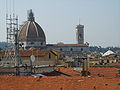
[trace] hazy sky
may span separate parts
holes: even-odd
[[[79,17],[80,19],[80,23],[85,26],[84,31],[85,29],[85,42],[89,42],[91,44],[90,45],[94,46],[94,45],[106,47],[107,46],[119,46],[120,48],[120,0],[7,0],[8,2],[12,1],[10,2],[15,2],[14,8],[15,6],[15,12],[19,17],[19,24],[23,23],[22,22],[27,20],[27,10],[32,9],[35,15],[35,18],[36,22],[40,24],[40,25],[43,29],[47,38],[47,43],[56,43],[60,42],[69,43],[76,43],[76,25],[79,24]],[[6,41],[6,35],[5,22],[6,4],[6,0],[0,0],[0,41]],[[10,11],[13,11],[12,7],[13,5],[8,4],[8,9],[9,7],[8,13],[10,13]],[[11,5],[11,10],[10,8]]]

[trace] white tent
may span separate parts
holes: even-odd
[[[109,50],[102,55],[104,56],[108,56],[106,55],[114,54],[114,52],[110,50]]]

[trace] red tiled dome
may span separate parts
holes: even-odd
[[[46,38],[43,30],[40,26],[40,25],[35,22],[34,15],[31,9],[28,14],[28,20],[22,27],[18,35],[19,40],[22,41],[35,41],[46,42]]]
[[[46,40],[45,35],[41,27],[34,21],[27,21],[23,26],[21,29],[21,30],[18,36],[20,40],[27,40],[36,39],[41,41],[45,41]]]

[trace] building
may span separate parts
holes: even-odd
[[[33,13],[31,9],[28,13],[28,20],[21,28],[18,36],[20,44],[23,45],[21,46],[25,48],[23,49],[27,49],[32,47],[37,48],[42,48],[46,46],[46,38],[43,30],[39,24],[35,22],[34,14]]]
[[[33,65],[37,66],[44,65],[49,65],[47,66],[51,65],[49,66],[55,66],[57,61],[59,58],[58,53],[56,51],[52,50],[41,50],[33,48],[28,49],[30,50],[21,50],[20,53],[21,57],[23,61],[22,62],[23,64],[22,65],[28,64],[26,65],[30,66],[30,56],[33,55],[35,56],[35,62],[34,60]]]
[[[32,63],[32,68],[33,66],[32,71],[34,73],[46,73],[51,72],[55,70],[56,64],[59,58],[57,52],[56,52],[52,50],[42,50],[31,48],[28,50],[24,50],[20,51],[21,56],[23,61],[22,60],[22,65],[25,66],[30,67]],[[21,72],[23,73],[30,72],[30,68],[24,69],[25,68],[21,68]],[[35,59],[35,60],[33,63],[30,59],[31,55],[34,55]]]
[[[54,66],[56,62],[57,64],[57,62],[59,58],[61,53],[57,51],[53,50],[41,50],[33,48],[28,49],[30,50],[20,50],[19,52],[19,56],[21,56],[20,60],[21,59],[22,60],[20,64],[25,65],[26,63],[29,67],[30,65],[30,56],[33,55],[35,56],[35,62],[33,64],[37,66],[38,64],[38,66],[42,64],[43,65],[47,64],[45,65],[47,65],[54,62]],[[3,60],[5,52],[6,51],[0,51],[0,65],[1,67],[3,63],[9,64],[7,65],[9,66],[14,65],[12,64],[16,62],[11,60],[10,61],[8,60]],[[14,54],[14,51],[13,52]]]
[[[77,28],[76,34],[77,44],[84,44],[84,25],[79,24],[78,26],[77,24],[76,30]]]
[[[46,73],[54,71],[57,63],[59,59],[60,55],[60,52],[53,50],[41,50],[33,48],[28,49],[30,50],[20,50],[20,53],[19,53],[21,57],[19,63],[20,61],[19,66],[19,72],[23,74],[24,75],[30,73]],[[16,73],[16,66],[13,65],[15,65],[15,61],[11,60],[6,60],[2,59],[4,55],[5,52],[1,51],[0,52],[0,73],[4,74],[5,73]],[[35,59],[33,62],[31,59],[32,54],[35,58]]]
[[[84,26],[79,24],[76,28],[77,28],[77,44],[46,44],[46,37],[42,28],[35,22],[34,15],[31,9],[28,13],[28,20],[22,27],[18,36],[19,40],[20,43],[22,44],[24,49],[28,49],[32,47],[42,49],[53,50],[57,50],[64,53],[65,55],[69,56],[73,55],[72,56],[74,55],[85,54],[88,52],[88,46],[89,46],[88,44],[84,44]]]
[[[66,56],[77,56],[82,54],[86,54],[89,50],[88,45],[86,44],[48,44],[47,47],[47,49],[54,49],[64,53]]]

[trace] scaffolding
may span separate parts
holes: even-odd
[[[5,50],[6,48],[5,53],[2,65],[5,66],[12,67],[19,66],[19,59],[18,61],[19,57],[19,44],[17,36],[18,36],[18,30],[19,32],[18,27],[18,17],[14,15],[16,14],[10,15],[6,14],[6,24],[7,38],[6,37],[7,41],[7,44],[5,48]]]

